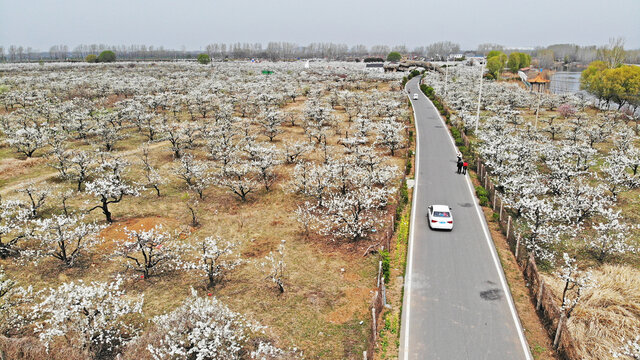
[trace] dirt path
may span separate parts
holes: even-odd
[[[55,171],[39,176],[35,178],[29,179],[29,182],[40,183],[48,180],[53,178],[59,174]],[[0,195],[5,195],[21,188],[24,184],[24,182],[20,182],[4,187],[0,191]],[[141,153],[143,148],[142,146],[138,147],[138,148],[121,152],[113,152],[114,155],[119,155],[125,157]],[[164,141],[148,146],[150,150],[158,148],[169,144],[165,141]]]

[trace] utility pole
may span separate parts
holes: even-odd
[[[447,56],[445,64],[445,89],[444,94],[446,98],[448,86],[448,56]]]
[[[538,117],[539,113],[540,106],[541,100],[541,93],[542,93],[539,88],[538,91],[538,102],[536,111],[536,115],[534,127],[537,130]]]
[[[483,78],[484,66],[484,62],[482,62],[481,63],[480,79],[479,86],[479,92],[477,110],[476,122],[475,129],[475,133],[477,133],[479,123],[480,109],[481,104],[482,86]],[[480,60],[484,61],[484,59]]]

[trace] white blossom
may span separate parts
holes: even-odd
[[[42,301],[34,306],[33,311],[40,320],[36,324],[35,330],[41,340],[48,347],[54,341],[61,338],[72,343],[77,342],[81,349],[99,357],[115,352],[137,335],[140,330],[140,326],[130,314],[141,314],[143,300],[137,301],[128,300],[125,296],[125,291],[121,289],[123,279],[119,278],[112,283],[94,282],[86,284],[82,281],[65,283],[56,289],[51,289]]]

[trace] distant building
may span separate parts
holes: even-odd
[[[466,64],[470,66],[479,65],[486,62],[485,58],[482,56],[473,56],[471,57],[467,57],[466,60]]]
[[[373,71],[384,72],[384,63],[365,63],[365,70],[369,71]]]
[[[541,72],[534,78],[526,80],[531,84],[531,86],[530,91],[541,92],[547,92],[549,89],[550,80],[544,78]]]

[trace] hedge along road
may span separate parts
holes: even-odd
[[[400,359],[431,359],[452,360],[503,359],[507,360],[532,359],[494,246],[481,210],[475,198],[469,177],[456,173],[456,149],[445,125],[434,106],[419,89],[419,76],[408,82],[407,86],[413,106],[417,131],[416,176],[404,294],[400,350]],[[430,230],[427,219],[427,207],[432,204],[442,204],[451,206],[454,218],[454,228],[451,232]],[[412,100],[415,93],[419,94],[419,100]]]

